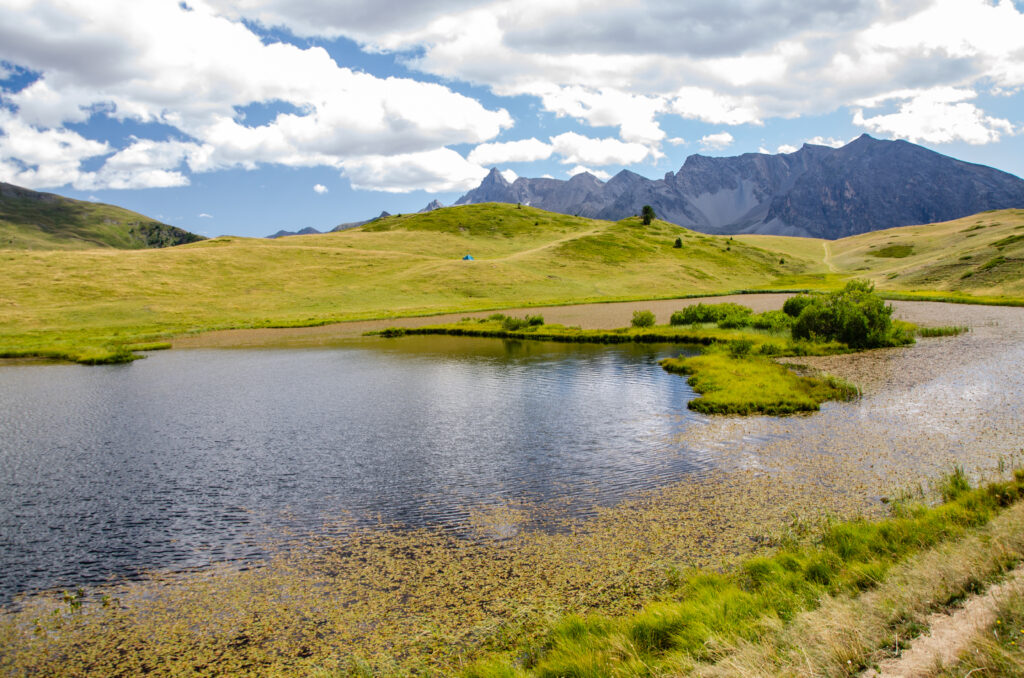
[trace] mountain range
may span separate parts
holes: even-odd
[[[606,182],[585,171],[567,180],[520,177],[510,184],[495,167],[476,188],[455,201],[456,205],[490,202],[519,203],[561,213],[616,221],[639,213],[643,205],[651,205],[660,219],[699,231],[714,234],[756,233],[835,239],[879,229],[951,220],[987,210],[1024,207],[1024,180],[993,168],[964,162],[905,141],[878,140],[865,134],[840,148],[807,144],[795,152],[773,155],[754,152],[732,157],[688,156],[680,170],[655,181],[624,169]]]

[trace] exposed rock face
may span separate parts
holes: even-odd
[[[520,203],[562,213],[615,220],[638,214],[642,206],[649,203],[661,219],[708,233],[758,233],[809,236],[833,239],[882,228],[955,219],[985,210],[1024,207],[1024,180],[989,167],[963,162],[904,141],[883,141],[864,135],[841,148],[807,145],[794,153],[774,155],[756,154],[719,158],[691,155],[680,170],[655,181],[624,170],[605,183],[585,172],[566,180],[520,178],[510,183],[494,168],[478,187],[462,197],[455,204],[490,202]]]
[[[439,200],[434,199],[427,205],[423,209],[419,210],[419,213],[425,213],[433,211],[445,207]]]

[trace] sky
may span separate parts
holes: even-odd
[[[687,156],[792,152],[805,143],[839,146],[866,132],[879,139],[905,139],[948,155],[1024,176],[1024,0],[439,0],[0,0],[0,181],[122,206],[201,234],[256,236],[313,226],[321,230],[379,214],[418,211],[434,198],[449,205],[496,166],[509,176],[566,178],[585,170],[604,180],[624,168],[654,179],[678,170]]]

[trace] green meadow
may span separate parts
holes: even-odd
[[[40,240],[29,249],[0,249],[0,355],[7,357],[44,357],[85,362],[113,362],[133,359],[131,350],[186,334],[226,328],[299,327],[346,321],[533,306],[723,294],[739,290],[836,289],[851,277],[873,280],[884,294],[1013,304],[1024,298],[1024,240],[1024,210],[1005,210],[942,224],[881,231],[834,242],[773,236],[708,236],[656,220],[645,227],[637,217],[615,222],[584,219],[515,205],[485,204],[447,208],[428,213],[388,217],[351,231],[271,240],[225,237],[163,249],[123,250],[100,246],[62,251]],[[913,240],[913,249],[885,250]],[[873,256],[897,251],[901,257]]]

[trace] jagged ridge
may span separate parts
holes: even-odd
[[[520,177],[510,184],[495,167],[478,187],[461,197],[455,205],[489,202],[520,203],[566,214],[614,220],[637,214],[642,206],[649,203],[661,219],[702,232],[721,234],[756,233],[835,239],[884,228],[952,220],[986,210],[1024,207],[1024,180],[993,168],[963,162],[907,142],[878,140],[865,134],[840,149],[807,144],[794,153],[772,155],[750,153],[732,157],[689,156],[678,173],[668,172],[663,179],[651,180],[624,169],[605,183],[586,172],[565,180]]]

